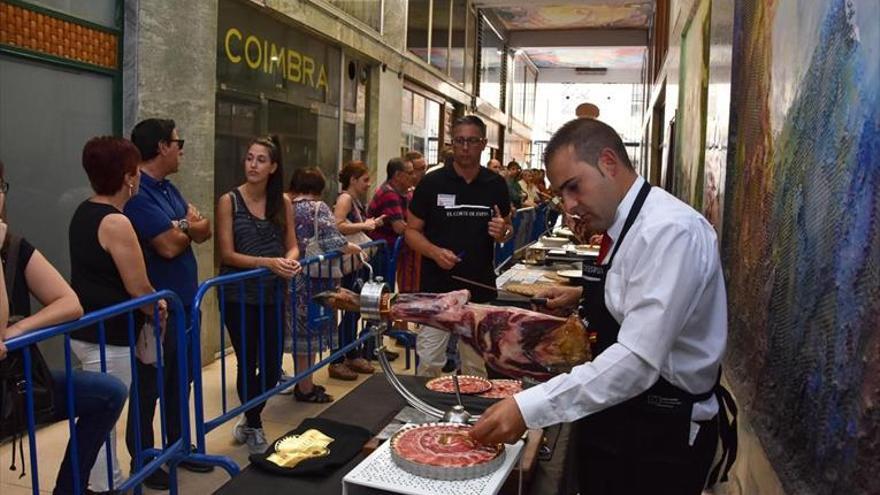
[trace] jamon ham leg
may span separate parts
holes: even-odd
[[[412,293],[400,294],[391,302],[389,319],[420,323],[446,330],[459,336],[480,353],[488,365],[505,374],[519,378],[526,376],[544,381],[557,374],[569,371],[572,367],[591,359],[586,329],[576,315],[566,319],[518,308],[489,306],[468,303],[470,295],[466,289],[442,294]],[[316,296],[324,304],[337,309],[359,311],[358,294],[343,289]]]

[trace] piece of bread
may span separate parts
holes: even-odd
[[[528,297],[535,297],[543,290],[553,285],[551,284],[542,284],[540,283],[536,284],[508,283],[502,288],[508,291]]]

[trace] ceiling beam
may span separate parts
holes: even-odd
[[[641,69],[621,69],[609,68],[607,72],[603,74],[580,74],[571,68],[539,68],[538,83],[600,83],[637,84],[641,82]]]
[[[509,31],[509,42],[511,46],[535,48],[546,47],[586,47],[609,46],[647,46],[648,30],[638,29],[575,29],[571,30],[543,30]]]

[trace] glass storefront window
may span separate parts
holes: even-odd
[[[217,98],[215,183],[216,194],[222,194],[243,180],[242,157],[248,142],[255,136],[277,134],[281,140],[286,185],[295,167],[316,166],[322,169],[330,185],[325,192],[325,199],[332,203],[337,192],[333,184],[341,161],[340,146],[352,156],[360,143],[363,147],[365,100],[358,87],[361,76],[356,62],[351,75],[340,85],[340,49],[236,1],[220,0],[218,21],[218,57],[217,72],[219,92]],[[346,144],[341,141],[346,132],[340,133],[340,118],[344,129],[349,129]]]
[[[434,163],[431,158],[432,154],[436,158],[439,136],[441,109],[440,103],[405,88],[403,91],[404,95],[404,102],[412,102],[411,121],[404,120],[402,125],[401,140],[401,150],[402,154],[408,151],[419,151],[428,157],[428,163]]]
[[[448,72],[448,68],[450,21],[450,0],[433,0],[433,10],[431,32],[432,33],[430,47],[430,64],[445,74]]]
[[[466,55],[468,37],[467,32],[469,17],[466,0],[454,0],[452,12],[451,49],[449,56],[450,75],[457,83],[465,85],[466,68],[465,53]]]
[[[495,31],[485,17],[482,19],[481,32],[482,47],[481,47],[479,97],[498,108],[503,110],[501,98],[501,76],[502,62],[505,52],[503,40]]]
[[[526,64],[525,68],[524,107],[524,117],[523,122],[530,126],[533,126],[535,115],[535,107],[538,72],[536,68],[530,64]]]
[[[428,53],[429,45],[428,34],[430,30],[431,0],[409,0],[408,4],[407,31],[407,49],[423,60],[428,61]]]
[[[331,4],[355,18],[365,23],[377,31],[381,31],[381,18],[382,0],[326,0]]]

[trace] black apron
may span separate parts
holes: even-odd
[[[581,492],[593,495],[644,492],[677,494],[700,493],[705,485],[710,486],[718,480],[725,481],[736,454],[736,409],[732,398],[717,380],[713,388],[705,393],[692,394],[674,385],[661,376],[645,393],[580,420],[574,425],[583,466],[579,469]],[[592,355],[598,355],[617,341],[620,326],[607,309],[604,298],[606,274],[611,268],[615,256],[627,233],[637,217],[651,189],[650,183],[645,182],[640,190],[606,265],[584,265],[582,314],[590,331],[598,333]],[[693,445],[689,445],[692,406],[713,396],[717,397],[720,414],[711,420],[699,422],[700,429]],[[709,471],[720,434],[723,450],[722,458],[709,475]],[[726,406],[732,411],[732,421],[728,421]]]

